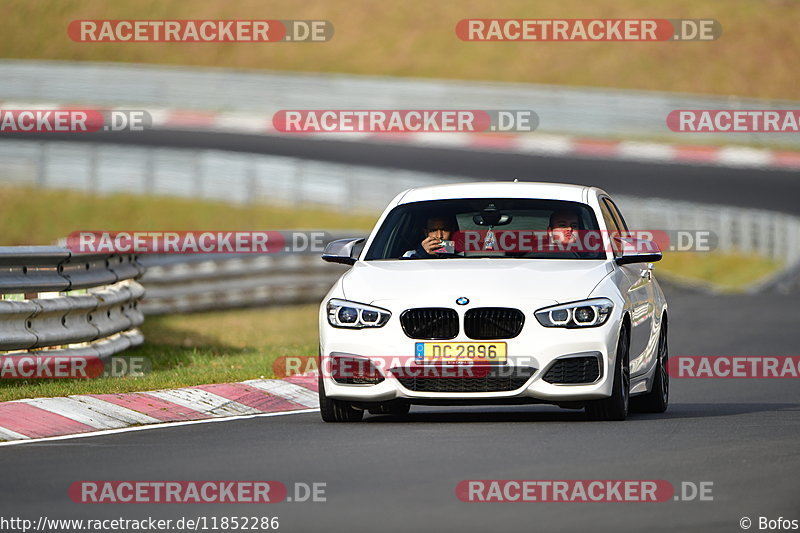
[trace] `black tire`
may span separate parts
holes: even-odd
[[[403,401],[392,401],[388,402],[383,402],[373,408],[369,409],[369,413],[375,415],[383,415],[404,416],[408,414],[410,410],[410,404]]]
[[[322,420],[329,423],[348,422],[357,422],[362,420],[364,411],[353,407],[347,402],[328,398],[325,393],[321,374],[318,381],[318,390],[320,409]]]
[[[632,398],[632,405],[637,411],[651,413],[662,413],[667,410],[669,401],[668,347],[667,335],[668,331],[666,317],[662,322],[659,336],[656,367],[653,385],[650,392],[636,397]]]
[[[608,398],[589,402],[586,406],[586,413],[589,419],[603,421],[622,421],[626,419],[629,408],[630,374],[629,367],[629,338],[627,329],[623,327],[620,333],[615,360],[612,391],[612,395]]]

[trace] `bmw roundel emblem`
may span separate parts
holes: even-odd
[[[470,300],[468,298],[464,297],[459,297],[456,301],[457,304],[460,305],[466,305],[468,304]]]

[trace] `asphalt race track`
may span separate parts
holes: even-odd
[[[280,516],[280,531],[455,531],[459,532],[540,531],[741,531],[740,518],[749,517],[757,531],[759,517],[800,519],[800,382],[796,379],[672,379],[670,410],[663,415],[632,415],[627,422],[586,422],[582,413],[547,406],[446,408],[414,407],[407,419],[368,416],[362,424],[323,424],[316,413],[201,424],[0,448],[0,515],[5,516],[65,518],[119,518],[223,516]],[[308,148],[308,155],[318,159],[340,160],[362,156],[357,162],[372,163],[385,156],[385,165],[479,176],[534,178],[541,176],[603,186],[613,193],[638,194],[777,209],[798,213],[796,173],[628,163],[485,154],[411,148],[371,147],[325,141]],[[672,355],[798,355],[800,316],[795,296],[770,294],[725,296],[697,293],[666,286],[670,310],[670,351]],[[278,480],[290,487],[296,482],[326,482],[327,502],[263,505],[94,505],[73,503],[66,494],[71,483],[81,480]],[[457,482],[470,479],[666,479],[679,491],[682,482],[713,482],[712,501],[670,501],[662,503],[463,503],[455,496]],[[265,138],[217,135],[215,148],[244,143],[267,145]],[[200,144],[201,134],[173,134],[171,143],[160,138],[161,145]],[[270,153],[295,150],[299,141],[278,140]]]
[[[284,531],[578,531],[589,525],[595,531],[738,531],[741,517],[797,517],[800,506],[800,398],[797,380],[672,380],[672,403],[666,415],[634,415],[623,423],[585,422],[581,413],[543,406],[495,408],[413,408],[409,418],[369,417],[359,425],[323,424],[316,413],[196,425],[8,447],[0,451],[2,510],[4,516],[84,518],[278,515]],[[796,302],[789,296],[704,296],[670,288],[672,354],[797,354]],[[289,486],[295,482],[327,482],[327,503],[285,503],[270,505],[93,505],[72,503],[67,496],[68,485],[77,480],[278,480]],[[713,481],[713,501],[649,503],[463,503],[455,497],[455,485],[463,479],[665,479],[677,487],[684,481]]]
[[[579,159],[548,156],[484,152],[447,148],[436,148],[329,140],[276,137],[257,135],[203,132],[151,130],[143,132],[50,133],[0,134],[0,138],[9,137],[27,139],[115,143],[162,147],[212,149],[287,156],[342,163],[366,165],[438,173],[469,178],[547,181],[596,185],[613,194],[625,194],[766,209],[800,215],[800,172],[796,170],[737,168],[686,165],[671,163],[650,163],[584,158]]]

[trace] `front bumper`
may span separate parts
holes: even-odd
[[[568,403],[608,398],[612,392],[612,371],[620,327],[619,318],[615,314],[601,327],[577,329],[546,328],[538,324],[533,316],[529,316],[519,337],[496,341],[507,343],[507,360],[505,365],[497,368],[507,375],[519,369],[530,368],[534,370],[531,376],[515,389],[486,392],[431,392],[409,389],[389,369],[401,366],[406,369],[415,368],[421,373],[426,366],[413,363],[414,344],[421,341],[409,338],[403,333],[395,318],[383,328],[352,330],[335,328],[321,322],[321,367],[326,395],[331,398],[356,402],[380,402],[401,399],[414,403],[456,402],[485,403],[506,400],[515,400],[521,402]],[[584,384],[562,384],[548,383],[544,378],[551,366],[560,359],[583,356],[597,357],[599,364],[599,377],[595,382]],[[384,379],[376,384],[340,384],[326,371],[333,357],[357,358],[370,360]],[[461,334],[450,342],[475,342]],[[437,379],[459,379],[444,375]]]

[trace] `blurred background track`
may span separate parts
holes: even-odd
[[[606,189],[609,193],[768,209],[800,215],[800,172],[796,170],[718,167],[672,163],[649,163],[602,159],[496,153],[485,151],[394,145],[335,140],[291,138],[260,135],[175,130],[169,131],[160,130],[140,132],[98,132],[90,135],[62,133],[1,134],[0,139],[8,138],[86,143],[125,144],[158,148],[176,148],[214,150],[283,156],[320,161],[398,169],[441,174],[457,180],[459,176],[470,179],[548,181],[594,185]]]

